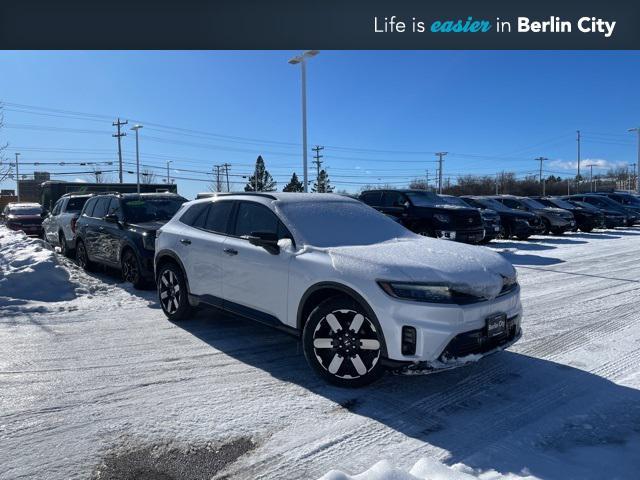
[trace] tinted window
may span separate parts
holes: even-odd
[[[442,202],[437,195],[432,192],[428,192],[411,192],[407,193],[407,194],[414,206],[427,206],[425,207],[441,204]]]
[[[187,199],[180,197],[140,197],[138,198],[130,198],[123,200],[124,217],[128,222],[133,223],[155,221],[169,221]]]
[[[508,207],[514,209],[524,210],[524,206],[520,204],[521,203],[517,201],[512,199],[508,199],[504,198],[506,199],[501,199],[502,203]]]
[[[83,211],[83,215],[90,216],[91,216],[97,200],[96,198],[91,198],[87,203]]]
[[[404,202],[406,201],[405,197],[402,193],[398,192],[394,192],[385,192],[382,198],[382,206],[387,207],[398,207],[403,206]]]
[[[202,227],[206,218],[206,213],[210,204],[208,203],[199,203],[189,207],[182,215],[180,218],[180,222],[193,227]]]
[[[235,231],[235,235],[240,236],[248,235],[252,232],[267,232],[277,234],[279,233],[279,221],[273,212],[263,205],[251,202],[241,202],[238,209]]]
[[[103,218],[107,213],[108,207],[112,197],[99,197],[93,211],[91,216],[97,218]]]
[[[116,215],[118,219],[122,219],[123,218],[122,211],[119,199],[114,197],[112,197],[108,209],[107,214],[112,215]]]
[[[203,228],[209,231],[220,233],[227,233],[228,220],[230,215],[233,204],[231,201],[221,201],[211,204],[206,215]]]
[[[380,205],[381,197],[381,192],[368,192],[363,194],[362,194],[360,198],[363,202],[369,205],[379,206]]]
[[[80,212],[87,201],[89,197],[71,197],[68,201],[65,211],[68,212],[75,213]]]
[[[33,207],[31,206],[27,207],[19,206],[14,207],[10,207],[9,214],[21,216],[20,215],[26,216],[33,215],[41,215],[42,211],[41,207]]]

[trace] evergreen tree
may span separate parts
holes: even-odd
[[[273,179],[270,173],[266,170],[263,158],[260,154],[256,161],[254,172],[249,178],[244,190],[247,192],[259,191],[257,192],[268,192],[275,191],[277,183]]]
[[[303,192],[304,190],[303,184],[299,180],[295,172],[292,175],[291,179],[287,185],[283,188],[283,192]]]
[[[318,193],[332,193],[334,188],[330,185],[330,181],[327,173],[323,168],[319,174],[316,182],[313,187],[312,191]]]

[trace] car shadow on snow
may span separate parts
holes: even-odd
[[[560,245],[568,245],[587,244],[588,242],[584,240],[573,240],[570,238],[563,238],[548,236],[542,237],[533,237],[528,239],[529,242],[538,243],[542,243]]]
[[[588,240],[597,239],[617,239],[622,237],[617,235],[606,233],[572,233],[571,236],[573,238],[583,238]]]
[[[564,260],[552,257],[548,257],[530,254],[522,254],[509,251],[497,252],[514,265],[528,265],[549,266],[564,263]]]
[[[558,248],[551,245],[547,245],[536,243],[532,243],[524,241],[517,242],[507,241],[492,241],[488,246],[495,249],[504,248],[532,251],[537,251],[552,250]]]
[[[283,381],[296,384],[335,403],[336,408],[310,413],[307,421],[332,422],[331,416],[350,412],[371,419],[413,439],[439,447],[449,452],[447,463],[463,462],[481,470],[494,469],[503,473],[529,472],[533,475],[548,479],[624,477],[625,472],[640,468],[640,457],[628,454],[623,446],[636,441],[640,433],[640,391],[619,385],[600,376],[571,366],[512,352],[501,352],[464,367],[430,375],[387,375],[372,385],[359,389],[343,389],[331,386],[318,378],[307,365],[299,340],[286,334],[252,322],[213,311],[205,311],[179,326],[221,352]],[[371,449],[383,442],[390,432],[370,424],[361,433],[368,434]],[[617,371],[613,361],[598,368],[603,374]],[[573,453],[585,450],[592,453],[580,457],[582,462],[574,462]],[[603,462],[595,449],[608,449],[607,462]]]

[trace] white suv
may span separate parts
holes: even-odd
[[[521,305],[514,267],[488,248],[465,245],[419,236],[357,200],[333,194],[251,193],[218,196],[186,203],[157,233],[155,262],[159,302],[170,321],[187,320],[193,307],[204,303],[302,336],[305,357],[316,372],[330,382],[343,386],[362,386],[383,375],[386,367],[432,369],[453,367],[468,359],[510,346],[520,337]]]

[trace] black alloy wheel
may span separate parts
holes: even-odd
[[[93,262],[89,261],[88,255],[85,244],[82,240],[78,240],[76,251],[77,249],[76,256],[76,261],[79,267],[86,271],[92,271],[94,268]]]
[[[136,255],[132,250],[126,249],[122,259],[122,275],[124,280],[131,283],[137,289],[144,287],[145,283],[142,274],[140,264]]]
[[[183,273],[179,267],[173,263],[169,263],[160,267],[157,279],[157,284],[158,298],[162,309],[166,316],[172,321],[179,321],[184,320],[191,314],[193,309],[188,300],[186,284]]]

